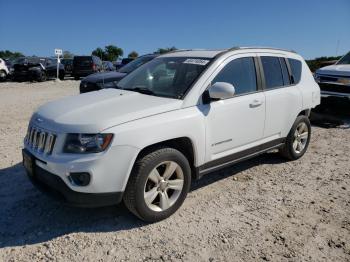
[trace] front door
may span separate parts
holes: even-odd
[[[206,117],[206,138],[207,142],[206,155],[206,162],[214,161],[220,159],[224,160],[229,158],[237,153],[255,146],[261,142],[263,135],[265,116],[265,94],[258,89],[256,69],[256,64],[253,57],[241,57],[229,60],[219,73],[215,77],[212,81],[212,85],[216,82],[227,82],[232,84],[235,88],[235,93],[234,97],[225,100],[213,101],[209,104]]]

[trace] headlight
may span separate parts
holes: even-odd
[[[110,144],[112,140],[113,136],[113,134],[68,134],[66,140],[64,148],[64,152],[67,153],[98,153],[104,151]]]
[[[319,82],[320,78],[318,74],[316,73],[314,73],[314,78],[316,82]]]

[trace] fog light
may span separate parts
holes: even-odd
[[[90,174],[85,172],[82,172],[78,173],[70,173],[70,175],[68,177],[71,183],[76,186],[87,186],[90,182]]]

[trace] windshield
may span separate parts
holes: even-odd
[[[337,64],[350,64],[350,52],[348,53],[337,62]]]
[[[145,57],[140,57],[129,63],[124,66],[117,71],[119,72],[124,73],[128,73],[127,74],[133,71],[140,66],[145,63],[153,59],[155,57],[153,56],[143,56]]]
[[[190,87],[207,66],[211,59],[207,58],[174,57],[173,57],[165,57],[161,58],[157,58],[143,65],[122,79],[118,84],[119,88],[141,92],[157,96],[169,97],[178,99],[182,98]]]

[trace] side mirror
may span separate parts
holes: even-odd
[[[235,93],[235,89],[233,85],[229,83],[225,82],[215,82],[209,89],[209,95],[211,99],[216,100],[231,98],[233,97]]]

